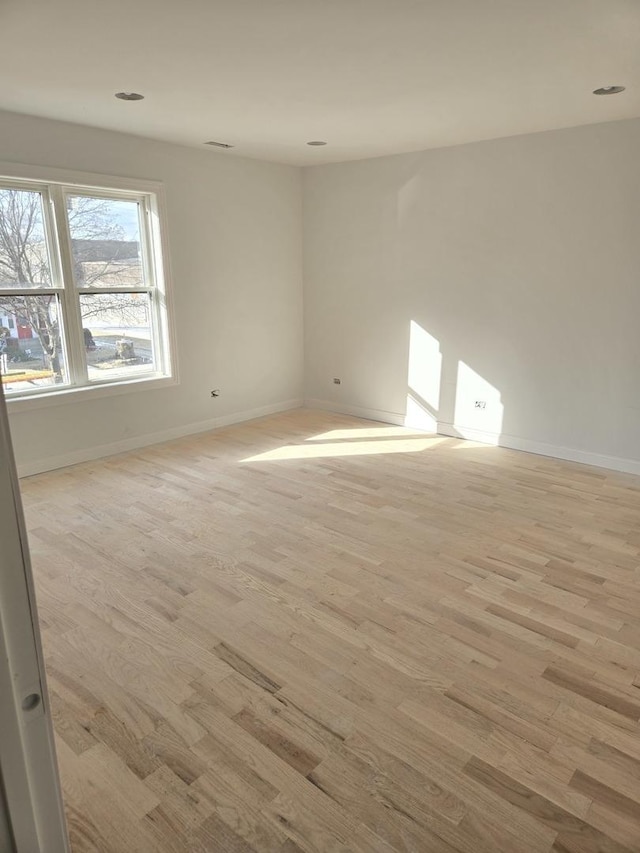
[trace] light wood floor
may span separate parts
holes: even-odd
[[[23,481],[64,789],[74,851],[203,851],[287,853],[298,851],[395,851],[489,853],[619,853],[640,849],[640,478],[318,412],[297,411]]]

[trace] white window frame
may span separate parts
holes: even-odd
[[[38,191],[43,194],[43,204],[50,205],[49,211],[45,211],[45,227],[50,248],[53,283],[46,290],[32,289],[21,291],[14,289],[13,294],[36,295],[43,292],[59,296],[63,330],[66,340],[68,384],[60,386],[47,386],[12,393],[6,397],[8,412],[30,411],[34,409],[65,404],[69,402],[127,393],[137,393],[178,383],[173,305],[167,235],[166,208],[164,186],[159,182],[0,162],[0,185]],[[138,288],[113,286],[103,290],[108,293],[137,291],[151,294],[153,349],[156,368],[153,374],[146,373],[118,379],[106,377],[104,381],[88,380],[83,349],[79,296],[85,293],[101,293],[101,288],[78,288],[73,280],[71,250],[66,213],[66,195],[83,195],[137,201],[145,221],[141,231],[141,249],[146,282]]]

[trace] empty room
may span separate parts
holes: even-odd
[[[0,853],[640,853],[640,3],[634,0],[142,0],[10,0],[0,5],[0,448]]]

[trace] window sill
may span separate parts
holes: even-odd
[[[113,382],[92,386],[68,387],[33,395],[14,398],[5,395],[9,415],[25,411],[83,402],[88,402],[100,398],[132,393],[141,393],[179,384],[177,378],[164,375],[158,375],[151,377],[142,377],[125,381]]]

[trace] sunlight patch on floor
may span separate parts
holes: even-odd
[[[425,436],[420,438],[412,437],[378,441],[374,440],[362,441],[350,441],[342,443],[331,442],[322,444],[285,446],[240,460],[244,462],[282,461],[284,460],[377,455],[400,453],[415,453],[431,449],[444,442],[450,440],[445,437],[433,436]]]
[[[307,438],[306,441],[331,441],[351,439],[408,437],[419,436],[424,437],[424,430],[414,430],[401,426],[354,428],[332,430]]]

